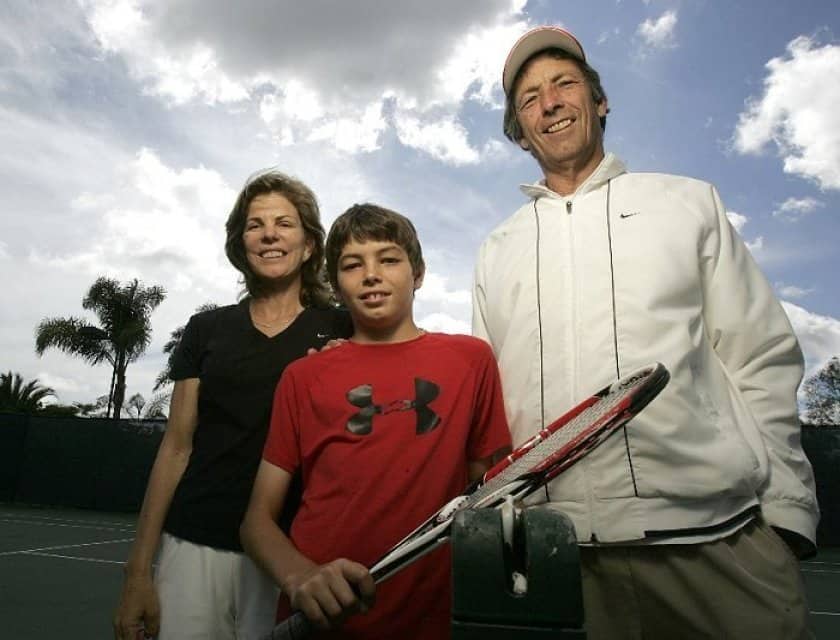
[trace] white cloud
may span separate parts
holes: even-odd
[[[611,39],[620,35],[621,31],[620,27],[614,27],[613,29],[602,31],[598,38],[596,42],[600,45],[605,43]]]
[[[524,0],[490,0],[479,5],[435,0],[419,3],[382,3],[377,0],[338,3],[328,0],[263,3],[258,11],[238,11],[238,20],[231,20],[228,0],[183,0],[174,4],[163,0],[84,0],[88,21],[103,51],[123,57],[132,76],[151,94],[177,106],[196,100],[209,104],[253,104],[278,143],[286,146],[314,140],[328,140],[338,149],[349,153],[376,151],[389,124],[382,110],[391,101],[403,112],[399,140],[442,161],[456,165],[476,162],[485,146],[470,147],[458,119],[462,105],[469,100],[498,107],[499,71],[508,47],[528,26],[521,18]]]
[[[726,214],[730,222],[736,230],[740,233],[745,224],[748,222],[747,216],[731,211],[727,211]]]
[[[41,385],[53,388],[59,397],[62,393],[76,393],[83,390],[83,386],[79,384],[77,380],[71,377],[66,377],[58,375],[45,371],[40,371],[36,376]]]
[[[382,103],[371,103],[356,117],[328,119],[319,126],[311,131],[307,139],[311,141],[326,140],[330,141],[336,149],[350,153],[365,151],[373,151],[381,147],[381,137],[387,127],[382,111]]]
[[[829,80],[835,78],[840,67],[840,45],[819,45],[809,37],[799,36],[787,45],[787,57],[772,58],[766,65],[768,74],[764,81],[764,94],[759,98],[752,97],[746,101],[746,109],[740,114],[734,137],[734,149],[745,154],[760,154],[771,142],[783,160],[784,172],[811,179],[824,189],[840,189],[840,111],[836,108],[840,100],[840,83]]]
[[[751,241],[746,239],[741,231],[750,219],[746,216],[733,211],[727,211],[726,214],[729,221],[738,233],[743,239],[747,247],[757,261],[760,261],[767,256],[764,255],[764,240],[763,236],[759,236]]]
[[[788,316],[801,345],[805,358],[806,370],[805,377],[812,375],[832,357],[840,354],[840,320],[832,317],[812,313],[801,307],[789,302],[783,301],[782,305]]]
[[[459,334],[470,335],[471,328],[470,323],[453,317],[443,313],[432,313],[419,318],[417,325],[427,331],[439,332],[453,334]]]
[[[779,296],[785,299],[797,299],[805,297],[812,293],[815,289],[805,289],[792,285],[785,284],[784,282],[775,282],[774,286]]]
[[[118,278],[131,278],[138,270],[149,281],[171,283],[168,287],[183,291],[195,288],[216,292],[221,285],[228,291],[234,281],[222,255],[224,240],[223,226],[229,204],[235,199],[235,193],[216,172],[200,167],[177,171],[165,166],[153,151],[143,148],[123,172],[121,184],[115,191],[101,194],[82,193],[73,200],[73,208],[100,220],[98,233],[81,249],[60,253],[32,249],[29,260],[37,266],[79,270],[93,276],[104,272]]]
[[[432,272],[427,272],[424,277],[424,281],[422,287],[418,290],[417,295],[418,302],[437,303],[441,303],[451,305],[465,305],[470,308],[471,302],[471,294],[470,290],[464,289],[453,289],[449,288],[449,279],[445,276]]]
[[[764,250],[764,240],[763,236],[757,236],[754,240],[750,241],[746,241],[746,245],[755,258],[755,259],[760,261],[762,254]]]
[[[668,10],[656,19],[647,19],[640,24],[637,29],[637,33],[648,47],[653,48],[672,48],[676,47],[675,31],[678,19],[676,10]]]
[[[780,204],[773,212],[773,217],[780,217],[791,221],[795,221],[812,212],[819,208],[823,207],[824,203],[812,197],[808,197],[800,198],[790,197]]]
[[[176,104],[182,104],[194,99],[200,99],[210,104],[241,101],[248,97],[248,86],[234,79],[221,69],[215,51],[210,47],[199,41],[185,43],[176,51],[169,49],[157,37],[155,25],[151,17],[155,15],[148,3],[142,3],[137,0],[94,0],[85,4],[89,10],[89,23],[103,50],[110,53],[123,54],[128,60],[132,74],[141,81],[148,83],[148,91],[154,95],[162,96]]]
[[[425,122],[415,116],[406,114],[399,114],[396,118],[396,130],[399,140],[406,146],[424,151],[440,161],[455,165],[476,164],[480,158],[479,153],[469,144],[467,130],[453,118],[439,119],[429,122]]]

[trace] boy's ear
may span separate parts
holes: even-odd
[[[423,280],[425,273],[425,268],[421,266],[421,268],[414,276],[414,291],[418,290],[422,286]]]

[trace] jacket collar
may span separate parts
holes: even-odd
[[[590,176],[571,194],[562,197],[567,198],[573,198],[598,188],[610,180],[622,174],[627,172],[625,165],[619,158],[612,153],[607,153],[603,159]],[[535,199],[542,197],[561,197],[545,185],[545,178],[535,183],[519,185],[522,192],[530,198]]]

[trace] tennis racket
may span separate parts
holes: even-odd
[[[594,394],[543,429],[490,469],[461,495],[448,503],[390,549],[369,571],[376,583],[381,582],[447,541],[455,514],[463,509],[500,507],[507,499],[520,500],[547,483],[580,459],[641,411],[667,384],[670,375],[662,364],[656,363],[636,370]],[[304,640],[311,631],[311,624],[304,614],[298,611],[275,627],[263,640]]]

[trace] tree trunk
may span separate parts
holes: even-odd
[[[106,418],[112,418],[111,411],[113,404],[114,399],[115,383],[116,376],[117,370],[117,363],[115,362],[112,369],[112,375],[110,383],[108,399],[108,403],[106,413]]]
[[[124,354],[119,354],[117,361],[118,365],[116,369],[116,384],[114,390],[114,418],[119,419],[121,415],[121,411],[125,396],[126,384],[126,371],[127,365]]]

